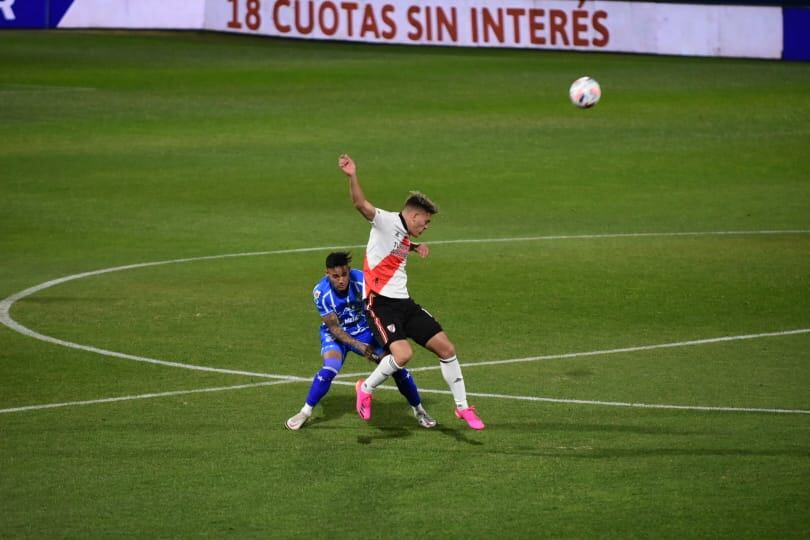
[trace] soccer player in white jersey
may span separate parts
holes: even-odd
[[[348,177],[351,198],[355,208],[372,224],[364,264],[364,296],[367,313],[377,340],[389,352],[367,378],[356,383],[356,408],[360,417],[367,422],[371,417],[372,395],[376,387],[403,368],[414,355],[408,337],[438,356],[443,377],[450,388],[456,405],[455,415],[477,431],[486,426],[478,416],[474,407],[468,405],[464,381],[454,346],[438,322],[426,311],[411,299],[407,289],[406,261],[409,252],[414,251],[423,258],[429,255],[428,245],[411,243],[411,237],[419,237],[429,226],[438,209],[430,199],[418,192],[411,193],[401,212],[390,212],[375,207],[366,198],[358,181],[356,163],[346,154],[339,156],[339,167]]]

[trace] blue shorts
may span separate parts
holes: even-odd
[[[326,329],[320,330],[321,348],[321,354],[322,358],[328,351],[337,351],[341,356],[341,364],[345,359],[346,355],[350,351],[362,356],[362,353],[347,345],[339,341]],[[381,355],[385,352],[379,345],[370,329],[367,329],[362,332],[352,337],[360,342],[373,347],[375,353]]]

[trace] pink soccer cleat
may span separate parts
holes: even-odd
[[[370,420],[371,416],[372,394],[363,391],[362,387],[365,379],[359,379],[355,385],[356,397],[356,410],[361,419],[368,421]]]
[[[471,406],[465,409],[460,409],[456,408],[454,411],[457,418],[462,419],[466,421],[470,428],[477,430],[481,430],[485,428],[485,425],[481,419],[476,415],[475,407]]]

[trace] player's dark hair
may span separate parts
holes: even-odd
[[[416,191],[411,191],[405,203],[405,207],[413,207],[418,208],[432,215],[438,214],[439,210],[438,206],[423,193]]]
[[[326,258],[325,264],[327,269],[339,267],[344,266],[349,266],[351,261],[352,257],[351,253],[347,252],[334,252],[329,254]]]

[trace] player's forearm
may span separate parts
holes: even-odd
[[[355,207],[359,210],[368,202],[360,185],[357,175],[353,174],[348,177],[349,181],[349,185],[350,195],[352,201]]]
[[[349,182],[350,195],[354,206],[365,218],[369,220],[373,219],[375,212],[374,206],[367,200],[359,182],[358,178],[356,174],[352,174],[348,176]]]
[[[339,326],[335,325],[336,326],[329,326],[329,330],[332,335],[339,341],[344,344],[349,346],[357,350],[362,350],[363,344],[358,340],[352,337],[347,333]]]

